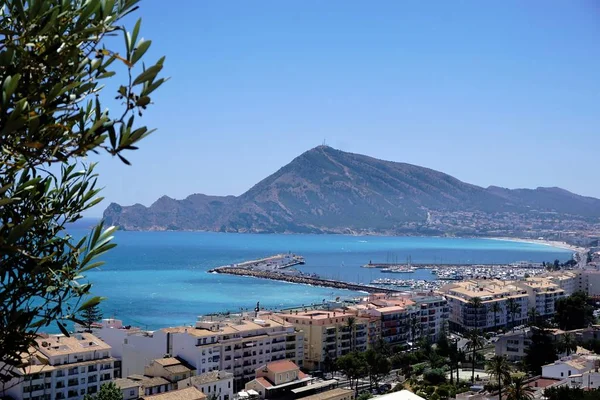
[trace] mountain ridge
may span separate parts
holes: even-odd
[[[507,234],[510,226],[513,231],[545,226],[556,220],[597,220],[600,216],[600,200],[575,194],[557,187],[529,189],[509,189],[491,185],[486,188],[461,181],[440,171],[405,163],[381,160],[360,154],[348,153],[325,146],[319,146],[301,154],[285,165],[238,196],[214,196],[195,193],[179,201],[163,195],[148,207],[138,204],[125,207],[112,202],[103,214],[107,222],[128,230],[197,230],[231,232],[298,233],[419,234]],[[491,225],[485,228],[486,219]]]

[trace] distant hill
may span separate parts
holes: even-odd
[[[149,207],[141,205],[123,206],[113,203],[103,212],[107,222],[128,230],[202,230],[232,232],[356,233],[417,234],[483,234],[491,232],[499,234],[555,224],[559,221],[597,220],[600,216],[600,199],[580,196],[559,188],[518,189],[512,190],[493,186],[484,188],[466,183],[444,173],[410,164],[378,160],[372,157],[344,152],[325,146],[320,146],[306,152],[238,197],[230,196],[223,197],[194,194],[180,201],[164,196]]]

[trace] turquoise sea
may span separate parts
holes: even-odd
[[[367,283],[376,278],[388,276],[400,279],[434,279],[428,270],[420,270],[411,274],[386,274],[374,269],[360,268],[368,262],[405,261],[409,255],[414,263],[438,262],[447,263],[495,263],[528,260],[534,261],[569,260],[572,252],[537,244],[481,239],[430,238],[418,237],[389,237],[329,235],[268,235],[195,232],[137,232],[121,231],[116,233],[115,240],[118,246],[102,258],[107,264],[85,276],[93,283],[93,294],[108,297],[102,306],[105,317],[112,316],[122,319],[127,323],[152,329],[180,324],[193,324],[197,316],[207,313],[255,307],[257,301],[266,308],[277,308],[318,302],[339,296],[353,296],[354,292],[250,278],[206,273],[210,268],[288,251],[305,256],[306,264],[298,268],[302,271],[353,282]],[[70,230],[76,237],[86,232],[79,228]]]

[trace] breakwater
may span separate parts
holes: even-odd
[[[388,293],[399,292],[399,290],[388,288],[383,288],[366,285],[338,281],[310,276],[295,274],[287,274],[273,271],[260,270],[225,266],[209,270],[210,273],[218,273],[252,277],[286,282],[341,289],[356,291],[363,291],[369,293]]]

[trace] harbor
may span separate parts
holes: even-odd
[[[218,267],[208,270],[209,273],[225,274],[243,276],[309,285],[371,293],[378,292],[391,293],[400,291],[394,288],[383,288],[376,286],[354,283],[322,278],[315,274],[307,274],[290,267],[297,265],[304,264],[304,258],[300,256],[289,254],[280,254],[271,257]]]

